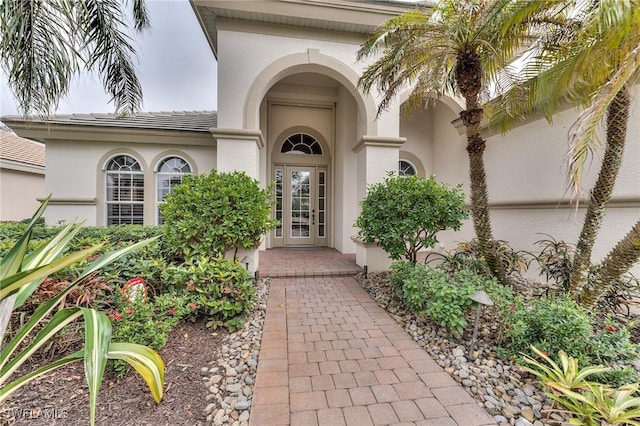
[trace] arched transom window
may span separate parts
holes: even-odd
[[[173,186],[180,184],[185,175],[190,175],[192,172],[191,166],[183,159],[179,157],[170,157],[163,160],[158,164],[156,178],[156,186],[157,202],[156,206],[157,218],[157,223],[162,224],[164,220],[158,207],[163,203],[166,197],[171,191]]]
[[[107,225],[132,224],[143,224],[144,208],[144,176],[143,171],[138,161],[134,158],[128,155],[118,155],[109,160],[106,166],[106,207]]]
[[[283,143],[281,149],[281,153],[285,154],[295,154],[318,155],[323,155],[321,144],[313,137],[304,133],[300,133],[288,137]]]
[[[413,176],[417,174],[416,169],[413,164],[405,160],[400,160],[399,163],[398,170],[398,174],[400,177]]]

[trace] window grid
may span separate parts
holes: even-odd
[[[276,168],[275,173],[275,218],[279,221],[275,231],[275,238],[283,238],[283,223],[282,225],[283,217],[283,177],[284,173],[282,168]]]
[[[307,134],[301,133],[288,137],[283,143],[281,149],[281,153],[311,155],[322,155],[322,148],[319,142],[313,137]]]
[[[318,174],[318,238],[325,238],[326,210],[326,171],[319,171]]]
[[[398,171],[398,175],[401,177],[413,176],[417,174],[415,167],[409,162],[405,160],[400,160],[399,163]]]
[[[107,225],[134,224],[143,224],[144,212],[144,176],[139,163],[133,157],[126,155],[120,155],[111,159],[108,163],[106,169],[106,195]]]
[[[160,162],[156,176],[156,204],[157,224],[164,224],[164,218],[161,213],[159,207],[164,201],[166,197],[172,190],[173,186],[182,183],[183,177],[192,173],[190,165],[183,159],[179,157],[169,157]]]

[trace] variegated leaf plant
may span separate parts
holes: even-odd
[[[0,343],[0,404],[4,403],[12,393],[29,382],[66,364],[83,359],[89,391],[90,421],[94,426],[97,397],[103,378],[105,367],[108,359],[119,359],[127,361],[145,380],[155,401],[160,402],[163,396],[165,366],[161,357],[150,348],[132,343],[116,343],[111,341],[111,322],[107,316],[93,309],[78,307],[65,308],[52,312],[80,281],[122,256],[150,243],[158,237],[149,239],[101,256],[87,266],[77,279],[55,297],[40,305],[26,322],[10,340],[5,336],[9,319],[13,310],[21,306],[47,276],[91,255],[101,248],[101,244],[69,254],[64,253],[69,243],[81,228],[81,224],[72,223],[63,228],[56,236],[30,253],[27,252],[33,228],[46,209],[49,199],[47,198],[33,217],[26,230],[16,244],[0,261]],[[80,318],[84,319],[85,343],[82,349],[17,378],[13,377],[20,367],[39,349],[66,326]],[[41,329],[30,339],[37,328]]]

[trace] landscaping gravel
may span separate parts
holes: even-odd
[[[253,385],[255,381],[267,301],[270,278],[261,278],[256,283],[257,297],[252,314],[246,319],[243,329],[226,336],[215,361],[211,363],[213,367],[202,367],[202,380],[208,391],[207,398],[208,404],[205,408],[207,425],[218,425],[247,426],[249,422],[253,392]]]

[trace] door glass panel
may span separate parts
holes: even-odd
[[[293,170],[290,175],[291,179],[291,189],[290,234],[292,238],[306,238],[310,237],[310,219],[311,215],[310,208],[311,203],[310,196],[310,172],[301,170]]]
[[[318,237],[323,238],[325,237],[325,211],[326,213],[325,204],[326,197],[325,194],[325,189],[326,185],[325,181],[326,177],[325,178],[326,171],[319,171],[318,176],[318,229],[317,233]]]
[[[283,238],[283,225],[282,223],[283,217],[283,170],[284,169],[278,168],[275,171],[275,192],[276,202],[275,215],[278,222],[275,232],[275,238]]]

